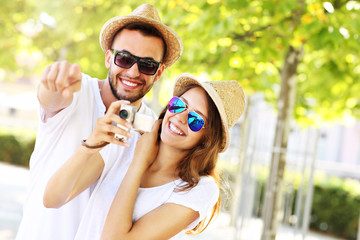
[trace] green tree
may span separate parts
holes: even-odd
[[[17,72],[17,74],[22,74],[23,70],[19,66],[21,54],[20,45],[24,49],[29,47],[29,39],[26,35],[26,26],[32,25],[33,13],[33,7],[23,0],[5,1],[0,1],[1,6],[0,11],[1,16],[0,21],[0,29],[2,36],[0,39],[1,50],[0,65],[0,76],[6,76],[13,75],[12,72]],[[11,77],[4,77],[4,80],[11,81]]]
[[[319,124],[323,121],[341,117],[345,114],[350,114],[359,118],[359,98],[357,93],[360,87],[359,74],[359,68],[360,60],[358,54],[360,40],[359,1],[336,1],[332,2],[288,0],[280,1],[267,0],[261,1],[236,1],[232,0],[222,1],[207,1],[183,1],[169,2],[169,9],[172,3],[178,11],[171,11],[174,19],[181,22],[176,28],[180,32],[185,44],[184,56],[180,60],[177,68],[181,71],[188,71],[198,73],[206,72],[216,79],[237,79],[246,89],[248,94],[257,91],[263,91],[269,101],[275,102],[278,98],[280,77],[287,53],[290,49],[299,50],[303,47],[303,57],[296,70],[297,82],[297,93],[294,115],[299,121],[305,124]]]
[[[359,56],[359,1],[337,0],[330,3],[317,0],[310,1],[288,0],[273,1],[219,0],[160,0],[147,2],[156,5],[164,22],[174,28],[184,41],[184,53],[179,62],[169,69],[167,76],[171,78],[181,72],[189,72],[200,75],[206,73],[215,80],[237,79],[245,88],[248,95],[256,91],[264,91],[268,101],[276,102],[279,92],[280,73],[287,51],[292,47],[297,50],[302,46],[305,54],[297,70],[297,94],[294,112],[296,118],[305,124],[318,124],[325,120],[339,118],[346,114],[359,117]],[[3,33],[0,66],[1,70],[24,70],[15,59],[20,56],[37,56],[36,66],[30,69],[39,75],[46,64],[63,59],[80,63],[83,71],[99,78],[106,78],[107,71],[104,66],[104,56],[99,46],[99,33],[102,26],[109,17],[129,13],[143,1],[133,1],[126,3],[119,1],[110,2],[102,0],[48,1],[22,0],[11,1],[1,0],[2,8],[1,29]]]

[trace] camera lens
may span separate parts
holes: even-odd
[[[119,113],[120,118],[125,119],[127,119],[129,114],[128,111],[123,109],[123,111],[122,109]]]

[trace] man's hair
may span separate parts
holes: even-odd
[[[118,34],[124,29],[133,30],[137,30],[141,32],[144,36],[152,36],[161,38],[162,42],[163,42],[164,48],[162,60],[165,58],[167,50],[167,46],[162,34],[161,34],[159,30],[152,25],[150,24],[139,22],[135,22],[126,25],[118,30],[114,35],[112,42],[117,35]]]

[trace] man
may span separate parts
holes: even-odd
[[[55,239],[63,240],[74,239],[78,226],[91,193],[91,189],[87,189],[66,205],[58,209],[47,209],[42,205],[44,190],[50,176],[73,154],[80,144],[92,147],[86,143],[86,139],[92,131],[98,118],[103,116],[112,102],[119,100],[127,100],[137,107],[139,112],[146,114],[154,114],[142,101],[144,96],[161,76],[164,70],[178,60],[182,53],[182,42],[177,33],[162,23],[156,9],[147,3],[137,8],[130,15],[114,17],[104,24],[100,34],[100,44],[105,54],[105,65],[109,70],[107,79],[102,81],[83,74],[78,64],[71,64],[65,61],[55,63],[45,68],[38,91],[38,97],[41,107],[41,121],[39,126],[35,148],[30,160],[30,168],[28,194],[24,205],[23,216],[17,236],[17,240],[26,239],[42,240]]]

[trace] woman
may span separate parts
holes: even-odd
[[[116,154],[121,147],[111,144],[98,153],[99,149],[80,147],[78,152],[50,180],[44,195],[44,204],[49,207],[58,207],[69,201],[97,180],[88,206],[77,235],[77,239],[100,239],[122,239],[169,239],[185,229],[188,233],[200,233],[218,212],[220,207],[218,180],[215,170],[218,154],[226,149],[229,143],[229,129],[240,117],[244,108],[244,93],[240,85],[235,81],[229,81],[201,83],[189,74],[182,74],[177,79],[174,90],[174,96],[167,107],[161,114],[152,131],[140,137],[132,131],[133,137],[128,141],[135,141],[139,138],[135,149],[130,149],[134,142],[127,143],[130,147],[125,154]],[[92,146],[102,146],[104,142],[113,142],[114,130],[110,124],[120,120],[115,117],[121,103],[116,103],[107,114],[107,120],[100,121],[86,143]]]

